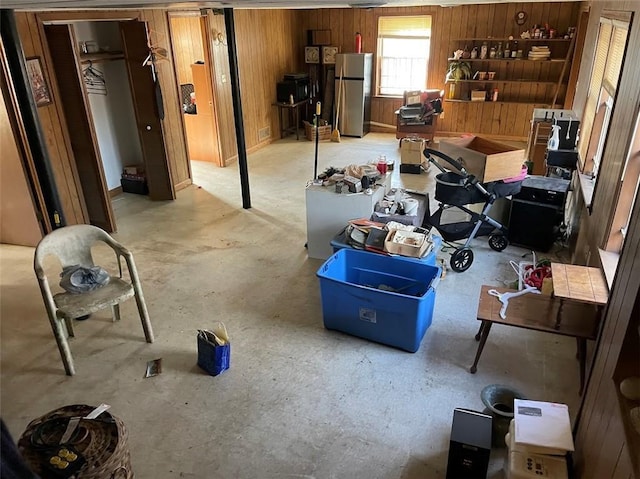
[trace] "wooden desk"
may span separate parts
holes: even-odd
[[[558,309],[555,328],[558,328],[561,321],[561,314],[566,300],[590,304],[595,305],[600,315],[603,307],[607,304],[608,298],[608,288],[603,274],[600,268],[595,268],[575,265],[555,263],[551,263],[553,290],[553,295],[560,300],[560,305]]]
[[[580,392],[583,388],[586,365],[586,340],[592,340],[596,338],[598,329],[599,317],[588,304],[574,302],[567,304],[563,311],[564,315],[563,320],[559,326],[555,325],[560,302],[549,296],[532,294],[527,294],[510,299],[504,320],[500,316],[502,304],[497,297],[488,294],[488,289],[497,289],[500,293],[516,291],[484,285],[481,288],[477,317],[481,324],[475,339],[480,340],[474,362],[470,369],[471,374],[477,372],[477,365],[486,342],[491,328],[494,323],[567,336],[576,338],[578,347],[577,356],[580,363]]]
[[[295,131],[296,136],[296,140],[299,140],[299,133],[298,129],[300,122],[299,106],[305,105],[305,110],[310,100],[306,99],[292,104],[291,103],[279,102],[272,104],[278,107],[281,139],[286,133]],[[285,129],[283,119],[283,112],[285,109],[288,113],[288,125]],[[293,116],[293,125],[291,121],[291,116]]]

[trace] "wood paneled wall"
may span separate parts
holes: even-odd
[[[613,376],[624,335],[633,315],[633,305],[640,293],[640,201],[636,199],[631,223],[607,309],[602,336],[594,362],[593,371],[585,396],[583,409],[576,438],[576,464],[581,478],[626,478],[633,477],[630,456],[639,453],[627,444]],[[619,81],[615,107],[612,115],[593,201],[591,214],[582,206],[580,228],[574,263],[584,262],[589,258],[589,265],[598,265],[598,248],[604,246],[615,207],[627,150],[631,142],[635,120],[640,111],[640,52],[637,48],[629,47]],[[633,12],[635,16],[629,34],[628,46],[640,44],[640,25],[637,21],[640,5],[633,1],[590,2],[591,10],[575,101],[576,110],[581,113],[585,103],[600,15],[607,10]]]
[[[205,55],[201,27],[201,17],[192,15],[186,16],[170,14],[170,19],[174,56],[174,60],[176,67],[176,72],[179,84],[193,83],[191,65],[197,61],[205,61]]]
[[[252,151],[279,137],[279,126],[276,108],[273,104],[276,99],[276,83],[281,80],[285,73],[304,70],[302,55],[304,45],[299,24],[299,13],[295,10],[266,10],[234,10],[234,16],[237,44],[238,62],[246,146],[248,151]],[[208,27],[212,33],[210,46],[214,75],[213,82],[222,156],[226,164],[237,157],[237,149],[229,68],[229,59],[226,40],[226,29],[223,15],[211,11],[208,15]],[[271,133],[260,141],[259,131],[267,127]],[[218,32],[224,34],[222,43],[217,37]]]
[[[277,109],[273,104],[276,100],[276,83],[282,80],[284,74],[304,70],[302,60],[304,44],[301,40],[300,27],[297,10],[235,10],[235,25],[238,44],[238,61],[242,96],[243,116],[247,149],[251,149],[260,143],[258,131],[269,126],[271,138],[279,138],[279,133]]]
[[[430,68],[428,74],[428,89],[444,89],[444,80],[449,58],[458,46],[453,40],[460,38],[497,36],[504,37],[513,36],[518,37],[520,32],[536,23],[549,23],[562,32],[578,23],[579,2],[550,3],[525,3],[500,3],[451,7],[428,6],[361,9],[302,10],[302,36],[309,29],[330,29],[332,44],[339,46],[342,53],[352,53],[355,47],[355,32],[361,32],[363,39],[363,51],[377,53],[377,25],[379,16],[406,15],[432,15],[432,38],[430,54]],[[507,103],[490,104],[452,103],[446,102],[444,115],[439,119],[438,128],[440,134],[481,133],[498,137],[509,137],[526,139],[534,105]],[[395,112],[402,103],[399,98],[375,97],[372,102],[372,120],[377,128],[395,130]],[[523,10],[529,14],[526,24],[520,28],[514,21],[515,12]]]
[[[609,303],[589,383],[585,395],[575,440],[576,449],[575,462],[578,477],[585,479],[632,479],[639,476],[633,472],[632,456],[635,456],[636,467],[640,467],[640,450],[628,441],[625,432],[625,421],[627,425],[627,434],[638,434],[631,428],[629,417],[623,417],[618,397],[617,384],[614,380],[618,368],[626,370],[624,377],[640,374],[640,368],[637,349],[621,353],[625,339],[629,340],[629,335],[637,335],[640,294],[640,202],[637,201],[630,225],[628,238],[620,260],[616,277],[609,299]]]
[[[82,193],[82,187],[80,183],[69,139],[57,85],[51,73],[53,70],[48,50],[44,47],[46,43],[42,26],[35,13],[15,13],[17,26],[25,57],[37,56],[41,59],[45,80],[49,86],[52,98],[52,103],[38,108],[38,114],[42,126],[49,155],[65,219],[68,224],[81,224],[89,221]]]
[[[578,249],[596,260],[597,248],[603,247],[606,241],[620,184],[620,180],[626,159],[627,151],[631,141],[633,130],[640,106],[640,70],[637,65],[640,60],[640,51],[630,46],[640,44],[640,27],[636,19],[640,12],[638,2],[628,1],[624,2],[593,2],[585,46],[585,52],[592,52],[584,55],[580,67],[580,77],[575,103],[579,117],[585,105],[588,84],[597,34],[600,15],[606,10],[635,12],[636,17],[629,32],[628,44],[623,71],[621,72],[614,110],[610,121],[608,135],[601,161],[601,167],[594,193],[591,215],[586,214],[580,228],[586,228],[589,233],[584,235],[585,244],[579,244]],[[584,261],[584,258],[576,258],[576,261]]]

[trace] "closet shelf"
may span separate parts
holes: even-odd
[[[120,60],[125,58],[124,52],[120,51],[111,51],[109,52],[100,52],[92,53],[80,54],[80,62],[83,64],[91,62],[95,63],[109,61]]]

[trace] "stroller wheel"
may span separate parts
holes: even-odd
[[[472,250],[468,248],[460,248],[453,253],[451,257],[450,264],[452,268],[455,272],[463,272],[467,270],[471,265],[473,261],[474,257]]]
[[[500,252],[504,250],[508,245],[508,241],[506,237],[502,234],[494,234],[490,236],[488,242],[490,247],[494,250]]]

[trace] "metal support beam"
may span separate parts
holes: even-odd
[[[12,83],[14,88],[19,110],[26,133],[28,145],[32,156],[35,169],[51,225],[55,229],[65,225],[62,206],[58,193],[42,127],[39,120],[36,104],[30,86],[21,42],[18,34],[13,10],[0,9],[0,29],[2,42]]]
[[[238,157],[242,194],[243,208],[247,209],[251,208],[246,146],[242,113],[242,108],[239,77],[237,55],[235,28],[233,8],[224,8],[224,15],[227,38],[227,42],[233,103],[236,137],[237,141]]]

